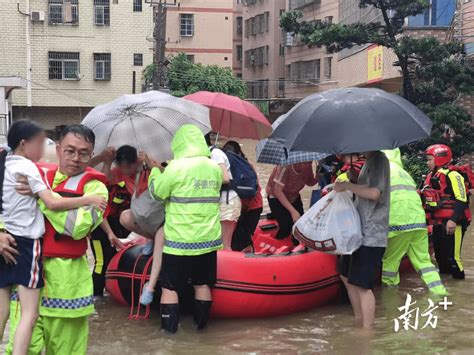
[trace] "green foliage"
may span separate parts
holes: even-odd
[[[280,25],[285,31],[294,33],[308,46],[326,47],[327,52],[334,53],[357,45],[372,44],[382,45],[393,50],[398,59],[394,65],[400,68],[403,80],[401,94],[427,114],[433,120],[433,130],[430,138],[403,148],[407,169],[415,176],[419,177],[426,169],[424,161],[419,156],[429,144],[443,143],[452,147],[455,157],[474,152],[474,127],[470,124],[472,117],[459,104],[460,96],[474,94],[474,68],[465,58],[463,43],[458,42],[442,43],[434,38],[415,38],[404,35],[405,17],[421,14],[429,5],[429,0],[360,0],[358,5],[362,8],[373,6],[381,12],[383,21],[374,23],[333,24],[325,22],[319,23],[302,21],[302,12],[292,11],[284,13],[280,19]]]
[[[168,84],[172,95],[180,97],[199,91],[223,92],[224,93],[244,98],[246,94],[246,87],[242,81],[234,76],[230,68],[223,68],[216,65],[205,65],[192,63],[184,53],[181,53],[170,59],[170,63],[167,69],[167,74]],[[144,69],[144,75],[145,81],[149,83],[153,80],[154,68],[153,64]]]
[[[424,183],[424,177],[427,173],[428,169],[426,163],[426,158],[421,154],[404,154],[402,157],[403,164],[405,169],[410,172],[411,175],[414,179],[416,183],[419,187]]]

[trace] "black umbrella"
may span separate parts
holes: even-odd
[[[280,142],[292,151],[302,151],[338,154],[372,151],[386,149],[393,149],[403,145],[429,137],[433,123],[422,111],[399,95],[391,94],[379,89],[355,88],[345,88],[327,91],[309,96],[304,99],[288,112],[287,116],[274,131],[270,138]]]

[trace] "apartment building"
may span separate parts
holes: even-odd
[[[142,83],[142,71],[153,59],[152,41],[153,33],[153,15],[152,8],[142,0],[119,1],[115,0],[28,0],[4,1],[0,13],[0,76],[9,76],[13,75],[30,80],[30,90],[14,90],[10,99],[13,105],[13,115],[15,119],[26,118],[36,119],[48,128],[67,123],[80,121],[90,109],[96,105],[113,100],[122,94],[140,92]]]
[[[208,65],[216,65],[233,68],[233,55],[234,49],[233,45],[234,13],[234,0],[177,0],[178,6],[174,6],[168,7],[167,20],[167,38],[166,51],[167,55],[172,55],[178,53],[186,53],[190,59],[196,63],[200,63]],[[169,4],[174,2],[168,0]]]
[[[9,99],[15,119],[26,118],[36,119],[50,129],[63,124],[80,121],[94,106],[114,100],[121,95],[141,92],[143,83],[143,69],[153,62],[154,42],[154,23],[153,8],[147,0],[29,0],[29,10],[26,0],[19,1],[3,2],[0,16],[0,76],[16,76],[27,79],[30,73],[30,88],[14,90]],[[184,51],[195,63],[212,64],[232,68],[234,47],[233,42],[234,15],[233,0],[168,0],[166,47],[168,56]],[[28,54],[32,60],[29,65]]]
[[[301,98],[316,92],[322,91],[337,87],[338,83],[337,70],[337,54],[328,54],[325,48],[308,47],[290,33],[285,34],[285,53],[286,79],[285,96],[288,98]],[[339,6],[337,1],[329,0],[287,0],[286,5],[288,10],[297,10],[303,12],[303,20],[310,22],[327,22],[331,23],[338,20],[339,10]]]
[[[243,0],[234,0],[233,9],[233,17],[234,21],[233,28],[233,62],[232,67],[234,74],[237,78],[242,78],[243,49]]]
[[[402,84],[402,78],[398,68],[392,64],[398,60],[393,51],[381,46],[364,45],[341,51],[338,55],[338,75],[340,87],[356,86],[377,87],[393,92],[398,92]],[[417,16],[407,18],[405,33],[415,37],[433,36],[441,40],[445,40],[449,29],[452,23],[458,0],[430,0],[430,8],[426,9],[424,13]],[[348,24],[358,22],[370,22],[383,21],[380,11],[371,7],[361,9],[358,5],[360,0],[339,0],[340,23]]]
[[[243,14],[243,67],[242,76],[248,87],[248,97],[253,99],[283,97],[285,88],[285,77],[283,36],[279,24],[279,17],[285,10],[285,0],[245,0]]]

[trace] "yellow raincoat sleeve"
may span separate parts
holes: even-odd
[[[451,171],[447,176],[448,176],[454,195],[455,200],[465,203],[467,202],[467,194],[465,182],[464,178],[459,172],[455,171]]]
[[[47,209],[43,202],[39,199],[39,205],[42,212],[58,233],[71,236],[73,239],[78,240],[86,237],[96,228],[100,225],[103,219],[103,213],[97,209],[90,206],[86,206],[72,210],[62,211],[51,211]],[[97,195],[103,197],[108,200],[109,195],[106,185],[99,181],[95,180],[87,183],[84,187],[84,196],[93,195]],[[69,219],[71,222],[69,226],[64,222]]]
[[[152,168],[149,178],[149,190],[152,197],[157,200],[166,200],[170,197],[171,193],[172,183],[172,179],[169,173],[169,166],[163,173],[157,168]]]

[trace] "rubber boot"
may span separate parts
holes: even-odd
[[[204,329],[207,325],[209,319],[211,306],[212,305],[212,301],[208,301],[194,300],[194,322],[196,329],[200,330]]]
[[[160,306],[161,324],[161,328],[166,332],[173,334],[177,332],[179,323],[179,304],[161,304]]]

